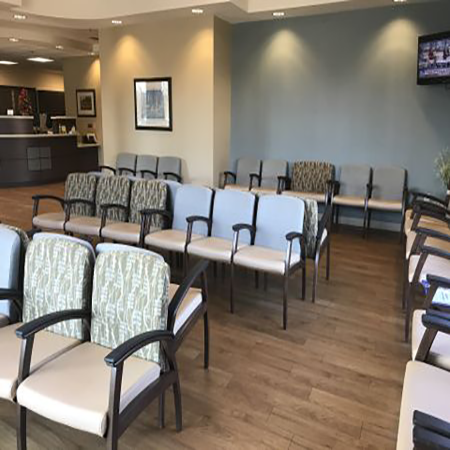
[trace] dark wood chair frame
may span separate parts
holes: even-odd
[[[292,181],[291,177],[287,176],[278,176],[278,181],[277,194],[281,194],[285,191],[291,191]],[[331,204],[333,186],[335,182],[334,178],[332,178],[326,181],[326,190],[324,194],[325,196],[325,204]],[[313,194],[318,194],[317,191]]]
[[[413,414],[413,436],[414,450],[450,450],[450,424],[442,420],[436,418],[432,416],[416,410]]]
[[[260,161],[260,164],[259,173],[249,173],[249,184],[248,188],[249,192],[252,189],[253,185],[253,181],[255,178],[258,182],[258,186],[259,188],[261,184],[262,174],[262,164]],[[236,184],[237,178],[237,173],[236,173],[232,171],[224,171],[223,173],[224,177],[224,181],[223,188],[225,188],[229,183],[229,178],[231,177],[233,181],[233,184]]]

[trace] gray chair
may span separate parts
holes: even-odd
[[[279,178],[288,176],[288,162],[284,160],[264,160],[262,163],[262,168],[260,176],[258,173],[250,174],[250,187],[251,191],[259,195],[277,194],[278,190]]]
[[[182,162],[180,158],[176,157],[160,157],[158,164],[158,178],[162,179],[171,180],[171,179],[177,181],[181,183],[182,181]]]
[[[250,175],[253,174],[261,175],[261,162],[258,158],[250,157],[245,157],[237,160],[235,172],[231,171],[224,171],[224,189],[250,190]]]
[[[336,214],[336,223],[339,224],[339,208],[342,206],[349,207],[360,208],[364,211],[368,195],[368,187],[371,182],[372,170],[370,166],[364,165],[344,165],[341,168],[339,181],[334,181],[332,191],[332,204]],[[363,227],[365,230],[365,221]]]
[[[119,153],[116,160],[116,168],[106,165],[100,165],[98,172],[90,172],[97,175],[101,175],[104,171],[111,172],[115,175],[136,175],[136,167],[137,155],[130,153]]]
[[[230,303],[231,311],[234,311],[234,277],[235,267],[243,267],[254,270],[283,276],[284,280],[283,305],[283,328],[287,330],[287,312],[288,308],[287,301],[289,276],[298,269],[302,269],[302,298],[305,299],[306,263],[306,256],[305,241],[303,233],[305,205],[301,199],[276,195],[267,195],[260,198],[258,204],[256,220],[256,227],[252,224],[238,224],[233,227],[235,233],[231,265],[231,282]],[[240,247],[240,236],[242,232],[250,232],[252,245]]]
[[[256,201],[256,197],[252,193],[229,190],[218,190],[215,194],[212,218],[206,217],[192,217],[188,218],[189,225],[186,246],[187,254],[217,262],[230,263],[231,259],[234,233],[233,226],[240,223],[253,223]],[[202,222],[207,223],[210,230],[209,236],[195,241],[191,242],[192,228],[196,222]],[[240,238],[240,248],[250,244],[250,238],[247,234]]]
[[[138,155],[136,163],[136,175],[143,178],[154,179],[158,178],[158,157],[151,155]]]
[[[405,169],[396,167],[378,167],[373,170],[372,179],[368,186],[368,197],[365,206],[365,218],[364,222],[367,226],[367,231],[370,230],[371,218],[371,212],[375,210],[391,212],[396,212],[401,214],[400,236],[402,237],[405,218],[406,206],[408,196],[407,185],[407,173]]]

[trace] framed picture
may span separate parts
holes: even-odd
[[[154,78],[150,79],[134,79],[135,110],[135,127],[139,130],[151,130],[172,131],[173,127],[172,120],[172,82],[171,78]]]
[[[77,117],[96,117],[96,105],[95,90],[91,89],[80,89],[76,91],[77,107]]]

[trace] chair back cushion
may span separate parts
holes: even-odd
[[[262,164],[262,168],[261,177],[262,175],[261,183],[261,187],[268,188],[272,188],[276,189],[278,186],[278,176],[287,176],[288,170],[288,165],[287,161],[281,160],[265,160]]]
[[[24,282],[24,297],[23,320],[27,322],[50,313],[73,309],[82,309],[89,308],[91,299],[92,275],[95,260],[93,250],[85,244],[74,239],[59,235],[47,235],[31,242],[28,248],[25,259]],[[80,320],[60,323],[50,328],[52,332],[68,337],[82,339],[82,325]]]
[[[232,226],[239,223],[252,224],[254,216],[254,211],[256,199],[255,195],[249,192],[244,192],[232,190],[217,190],[215,194],[214,201],[212,221],[212,236],[232,241],[234,232]],[[250,243],[249,233],[241,233],[240,238],[240,242]]]
[[[168,180],[164,180],[164,182],[167,186],[168,188],[167,203],[167,209],[173,214],[174,211],[175,199],[178,189],[182,186],[184,186],[182,184],[176,181]]]
[[[260,198],[258,204],[256,224],[256,230],[255,245],[282,251],[286,251],[287,245],[286,235],[291,232],[296,232],[303,233],[304,219],[304,212],[305,208],[303,200],[294,197],[275,195],[267,195]],[[300,253],[300,247],[297,239],[293,247],[293,252]]]
[[[293,191],[304,192],[325,193],[327,190],[327,181],[334,180],[335,174],[335,167],[331,163],[316,161],[302,161],[293,163],[291,188]]]
[[[65,186],[65,199],[68,200],[79,199],[91,201],[95,201],[96,188],[97,184],[97,178],[94,174],[82,173],[73,173],[68,175]],[[73,215],[84,216],[91,216],[94,212],[89,205],[81,204],[76,204],[71,207],[71,212]]]
[[[102,253],[98,256],[94,273],[93,295],[92,300],[92,322],[91,339],[94,343],[109,348],[115,348],[127,340],[142,333],[157,330],[166,330],[167,324],[169,297],[170,270],[164,260],[151,254],[145,254],[141,252],[119,250]],[[161,364],[159,343],[155,343],[143,348],[137,352],[135,356]]]
[[[137,154],[125,153],[119,153],[116,160],[116,168],[118,169],[122,169],[124,168],[129,169],[135,171],[136,169]]]
[[[369,183],[371,174],[371,168],[366,165],[345,165],[341,167],[339,195],[365,198],[367,190],[367,184]]]
[[[372,183],[373,187],[371,198],[379,200],[402,201],[405,184],[406,171],[402,168],[390,166],[392,167],[378,167],[373,170],[373,179]]]
[[[105,177],[101,177],[98,182],[96,196],[96,216],[101,218],[102,212],[101,205],[110,204],[119,204],[128,207],[130,198],[130,186],[131,182],[129,178],[125,176],[109,176]],[[114,208],[108,211],[107,219],[113,221],[126,221],[126,212],[120,209]]]
[[[255,173],[259,175],[261,174],[261,162],[258,158],[250,157],[246,157],[238,159],[236,167],[236,174],[237,178],[236,180],[236,184],[242,186],[249,186],[250,180],[249,176],[251,173]]]
[[[158,158],[157,156],[149,155],[138,155],[137,158],[136,167],[136,171],[137,175],[140,175],[140,171],[145,170],[151,171],[156,173],[157,171],[158,162]],[[148,178],[152,179],[153,177],[149,174],[144,174],[143,178]]]
[[[190,216],[200,216],[209,217],[211,212],[211,204],[213,195],[213,191],[209,188],[200,186],[188,185],[184,185],[178,189],[175,199],[172,228],[178,230],[187,230],[187,223],[186,218]],[[193,233],[196,234],[207,235],[208,231],[207,224],[203,223],[196,223],[193,228]]]
[[[181,159],[177,157],[160,157],[158,165],[158,178],[164,178],[164,172],[171,172],[181,176]]]
[[[136,223],[141,223],[141,216],[140,211],[144,209],[158,209],[165,210],[167,202],[167,185],[161,181],[155,180],[145,180],[141,179],[134,182],[131,189],[130,211],[129,222]],[[153,215],[151,226],[162,228],[164,223],[162,217],[158,215]]]

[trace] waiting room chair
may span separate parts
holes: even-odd
[[[101,174],[106,170],[114,175],[136,175],[136,169],[137,155],[130,153],[119,153],[116,160],[116,168],[106,165],[100,165],[97,173],[96,171],[97,176]]]
[[[407,184],[407,173],[405,169],[396,167],[378,167],[373,170],[372,180],[368,185],[368,194],[365,206],[365,217],[364,222],[367,226],[366,231],[370,230],[371,218],[371,212],[374,210],[401,213],[400,236],[403,236],[403,232],[408,195]]]
[[[114,241],[128,243],[142,246],[145,235],[145,216],[141,214],[142,210],[147,209],[166,210],[167,202],[167,185],[163,182],[159,180],[135,179],[132,183],[129,208],[126,206],[120,207],[127,215],[128,221],[107,221],[108,212],[116,208],[120,208],[116,205],[104,205],[102,213],[102,224],[105,224],[99,233],[103,239],[109,239]],[[154,230],[162,229],[164,224],[163,217],[156,215],[152,217],[151,229]]]
[[[158,178],[158,157],[151,155],[138,155],[136,163],[136,175],[146,179],[154,179]]]
[[[99,255],[95,263],[91,314],[83,312],[83,317],[91,322],[91,339],[47,363],[37,371],[30,373],[27,359],[23,358],[20,376],[21,382],[17,391],[19,448],[26,449],[26,416],[28,411],[62,424],[106,439],[107,449],[117,449],[119,438],[147,406],[172,386],[174,392],[176,427],[179,432],[182,427],[181,394],[174,348],[174,334],[167,330],[169,299],[170,269],[161,258],[133,251],[113,251]],[[52,323],[64,324],[81,315],[79,311],[72,311],[65,314],[57,314],[50,320],[36,320],[17,329],[17,336],[24,340],[25,352],[32,355],[32,340],[39,337],[42,329]]]
[[[94,174],[78,173],[73,173],[68,175],[65,185],[65,190],[64,199],[62,198],[50,195],[36,195],[32,197],[34,202],[33,210],[32,223],[33,230],[63,231],[66,217],[66,202],[70,201],[81,200],[72,206],[72,216],[90,216],[92,213],[92,207],[83,201],[94,202],[95,198],[97,182],[97,178]],[[42,201],[49,200],[58,203],[61,208],[61,212],[39,214],[39,208]]]
[[[277,194],[278,192],[279,177],[286,177],[288,174],[288,162],[284,160],[264,160],[262,163],[262,167],[261,174],[256,173],[250,174],[250,190],[258,195],[262,195]]]
[[[292,178],[284,177],[279,177],[278,192],[288,196],[314,200],[320,203],[326,203],[328,198],[330,183],[334,182],[335,176],[335,166],[327,162],[313,161],[300,161],[294,163],[292,169]]]
[[[36,372],[52,359],[80,344],[86,337],[85,330],[80,320],[84,318],[91,298],[91,282],[95,257],[93,248],[87,242],[63,235],[50,235],[46,233],[39,233],[28,246],[25,261],[23,288],[23,310],[21,322],[6,326],[0,329],[0,353],[2,357],[0,368],[0,398],[15,402],[17,388],[24,373],[19,374],[19,369],[26,361],[28,372]],[[34,339],[33,354],[31,355],[31,347],[21,349],[21,342],[16,336],[16,331],[20,327],[35,320],[48,320],[49,329],[41,333]],[[62,324],[50,321],[56,315],[68,316],[69,312],[75,320]]]
[[[182,183],[182,162],[180,158],[176,157],[159,157],[158,168],[158,178],[162,179],[179,181],[177,182]]]
[[[236,167],[236,172],[230,171],[224,171],[224,189],[250,190],[250,176],[254,174],[261,176],[261,162],[258,158],[250,157],[245,157],[237,160]]]
[[[297,270],[302,268],[302,298],[305,299],[306,263],[306,257],[305,240],[303,235],[304,215],[304,202],[300,199],[274,195],[269,195],[259,198],[256,220],[256,226],[250,223],[234,225],[233,229],[235,232],[231,265],[231,279],[230,306],[232,313],[234,309],[234,277],[235,267],[242,267],[259,271],[283,276],[284,280],[283,303],[283,328],[287,330],[288,290],[289,276]],[[251,237],[251,245],[240,248],[240,232],[249,232]]]
[[[107,220],[113,222],[126,222],[128,217],[130,196],[130,188],[131,182],[129,178],[125,176],[116,176],[114,177],[101,177],[98,181],[95,199],[95,202],[84,200],[70,200],[66,202],[66,217],[64,226],[64,230],[69,233],[93,237],[101,237],[100,231],[105,225]],[[72,215],[73,208],[79,205],[86,205],[91,207],[91,211],[95,212],[94,216],[86,216]],[[105,216],[103,213],[104,210],[108,210]]]

